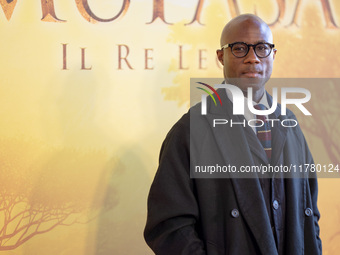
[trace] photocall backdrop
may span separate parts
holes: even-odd
[[[273,74],[276,78],[338,78],[340,62],[340,2],[335,0],[259,0],[255,1],[235,0],[120,0],[77,0],[73,1],[55,0],[32,1],[16,0],[0,0],[0,128],[0,250],[7,254],[153,254],[144,242],[142,234],[146,219],[146,202],[148,191],[157,168],[159,151],[162,142],[171,127],[189,107],[189,93],[190,77],[222,77],[222,69],[215,57],[222,28],[231,18],[242,13],[256,13],[271,26],[277,51]],[[319,179],[319,205],[322,217],[320,221],[324,254],[338,254],[340,247],[340,179]],[[339,104],[337,100],[332,105],[333,121],[320,120],[318,128],[301,124],[316,162],[340,163],[339,132]],[[334,85],[331,91],[320,86],[320,94],[311,94],[313,103],[327,108],[329,94],[336,98],[340,93],[340,89]]]

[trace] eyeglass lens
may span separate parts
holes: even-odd
[[[249,46],[247,44],[243,43],[236,43],[238,44],[234,44],[232,48],[232,53],[237,57],[242,57],[246,56],[249,50]],[[262,58],[266,57],[271,53],[271,49],[270,45],[264,43],[260,43],[255,45],[254,49],[257,56]]]

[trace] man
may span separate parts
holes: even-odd
[[[146,241],[155,253],[160,255],[197,254],[219,255],[224,254],[262,254],[266,255],[281,254],[299,254],[314,255],[322,253],[318,221],[320,216],[317,206],[317,180],[315,175],[311,173],[304,174],[298,178],[285,178],[275,173],[264,179],[256,173],[245,178],[234,178],[232,173],[225,178],[190,178],[190,168],[199,163],[205,163],[235,166],[238,170],[241,166],[280,165],[295,165],[312,164],[313,160],[303,135],[299,127],[287,128],[278,125],[262,132],[269,133],[269,149],[264,146],[259,135],[259,131],[250,127],[222,125],[212,129],[212,119],[220,117],[240,122],[257,116],[250,116],[249,109],[244,115],[233,115],[233,97],[227,92],[218,90],[224,106],[216,107],[211,100],[207,102],[208,115],[201,115],[201,106],[197,105],[191,108],[188,114],[184,115],[169,132],[162,146],[159,165],[148,199],[148,216],[144,235]],[[271,96],[265,92],[265,84],[271,76],[273,63],[276,52],[274,48],[272,34],[268,26],[257,16],[246,14],[232,19],[225,27],[221,36],[221,50],[216,51],[218,58],[224,67],[225,83],[238,86],[247,97],[247,87],[252,87],[254,105],[258,103],[269,108],[273,102]],[[289,110],[285,116],[280,115],[280,106],[268,117],[281,120],[296,119]]]

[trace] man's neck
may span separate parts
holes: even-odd
[[[259,103],[259,102],[263,96],[265,92],[265,91],[266,90],[263,89],[259,90],[253,91],[252,97],[252,101],[257,102],[255,103]],[[247,91],[243,91],[244,97],[248,98],[246,97],[248,96],[247,93],[248,95]]]

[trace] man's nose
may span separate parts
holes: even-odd
[[[250,46],[248,54],[245,56],[244,63],[259,63],[260,61],[258,57],[255,52],[255,50],[253,46]]]

